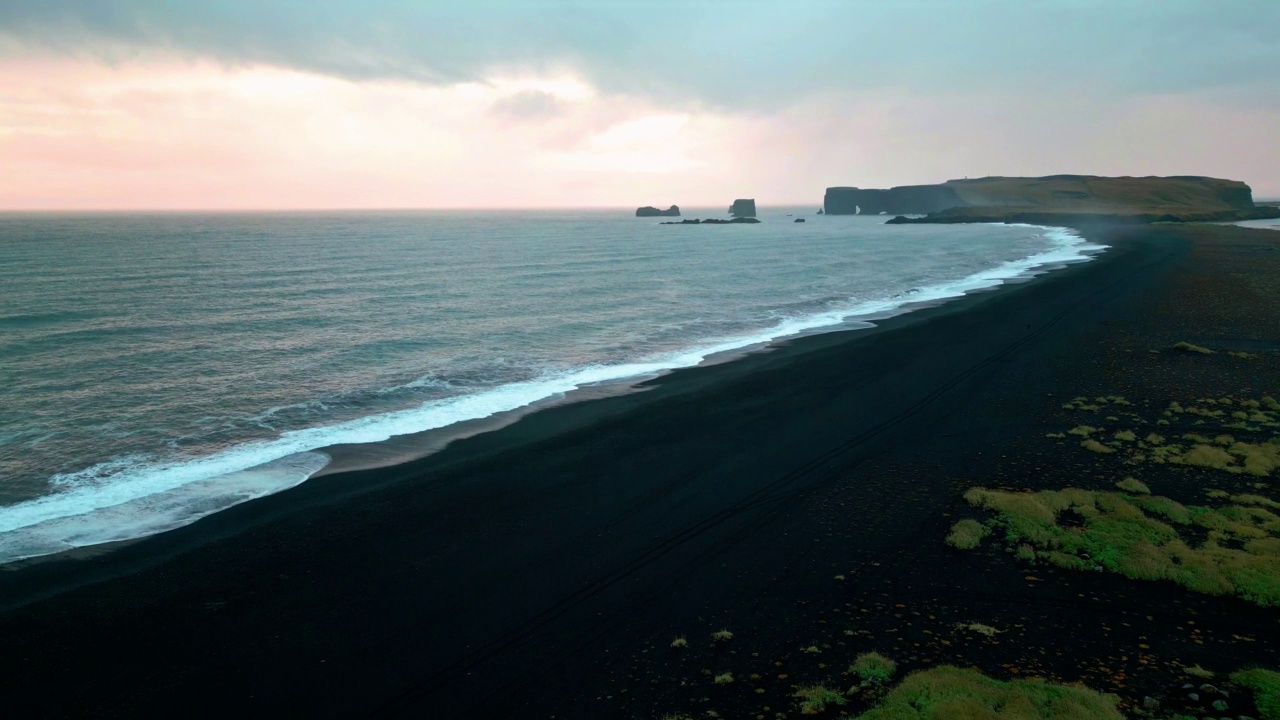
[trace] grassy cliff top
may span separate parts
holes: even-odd
[[[969,208],[1012,208],[1063,212],[1129,214],[1197,211],[1202,212],[1248,209],[1253,207],[1252,193],[1247,185],[1239,181],[1193,176],[1159,177],[1110,177],[1059,175],[1037,178],[993,177],[947,181],[946,185],[952,187]]]

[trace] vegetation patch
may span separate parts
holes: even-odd
[[[976,623],[961,624],[957,627],[989,637],[994,637],[1002,631],[994,627],[980,623]]]
[[[1150,494],[1150,489],[1145,483],[1132,477],[1127,477],[1115,484],[1120,489],[1130,493],[1141,494]]]
[[[1034,680],[999,681],[985,676],[975,670],[944,666],[911,674],[876,707],[858,716],[862,720],[942,720],[950,718],[980,718],[994,720],[1079,720],[1086,718],[1101,720],[1121,720],[1116,697],[1082,687],[1052,684]]]
[[[1178,343],[1173,347],[1175,349],[1187,352],[1192,352],[1202,354],[1214,354],[1214,351],[1204,347],[1183,341]]]
[[[896,662],[875,652],[869,652],[858,655],[848,669],[849,673],[862,679],[868,681],[885,682],[895,674],[897,667]]]
[[[990,529],[973,519],[965,519],[955,523],[946,539],[947,544],[962,550],[970,550],[978,547],[982,539],[990,535]]]
[[[1194,405],[1171,402],[1155,424],[1198,430],[1171,437],[1157,433],[1147,433],[1143,437],[1134,429],[1113,429],[1082,424],[1064,432],[1081,438],[1081,448],[1103,455],[1120,454],[1128,464],[1172,464],[1211,469],[1237,475],[1244,474],[1267,478],[1280,468],[1280,436],[1268,429],[1280,428],[1280,404],[1269,395],[1258,399],[1228,397],[1196,399]],[[1124,421],[1139,426],[1149,422],[1137,414],[1126,411]],[[1096,398],[1101,403],[1119,404],[1123,397]],[[1064,407],[1083,409],[1081,397]],[[1047,433],[1048,438],[1061,438],[1065,433]],[[1121,421],[1117,416],[1107,416],[1107,422]]]
[[[1092,439],[1087,439],[1081,442],[1081,447],[1096,453],[1105,454],[1109,454],[1117,451],[1113,448]]]
[[[1187,506],[1165,497],[1068,489],[1058,491],[1010,492],[973,488],[964,495],[971,504],[997,513],[997,525],[1005,530],[1004,540],[1017,556],[1076,570],[1104,570],[1143,580],[1169,580],[1197,592],[1214,595],[1234,595],[1264,606],[1280,605],[1280,516],[1254,503],[1215,507]],[[1204,536],[1202,543],[1191,540],[1192,536]]]
[[[1280,720],[1280,673],[1259,668],[1240,671],[1232,674],[1229,678],[1234,682],[1248,688],[1254,692],[1255,704],[1263,720]]]
[[[799,687],[793,695],[800,699],[799,708],[802,715],[813,715],[821,713],[830,705],[841,706],[847,702],[843,693],[826,687],[822,685]]]
[[[1188,667],[1183,668],[1185,673],[1192,676],[1204,679],[1211,679],[1215,677],[1215,673],[1196,664]]]

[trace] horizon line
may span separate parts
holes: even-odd
[[[67,208],[0,208],[0,214],[105,213],[190,213],[315,212],[409,212],[434,211],[492,211],[585,210],[635,210],[641,207],[655,207],[659,206],[599,205],[558,206],[548,205],[544,206],[406,206],[380,207],[373,206],[325,207],[268,207],[166,208],[162,207],[148,208],[121,208],[99,207]],[[757,202],[757,206],[769,208],[822,207],[822,202],[797,202],[763,203]],[[681,208],[700,209],[714,208],[722,205],[677,205]]]

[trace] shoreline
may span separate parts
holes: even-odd
[[[199,496],[175,503],[182,509],[202,499],[206,505],[216,501],[221,507],[188,515],[140,517],[136,521],[152,521],[131,533],[103,533],[98,516],[138,505],[160,504],[201,485],[215,484],[217,477],[194,481],[114,506],[108,506],[31,525],[30,535],[28,554],[4,560],[3,566],[55,560],[64,555],[75,557],[90,553],[109,552],[111,548],[172,530],[246,502],[252,502],[324,476],[365,469],[385,468],[426,457],[455,441],[504,427],[529,414],[565,404],[636,391],[647,381],[681,370],[728,362],[756,352],[768,352],[777,344],[816,334],[860,330],[900,315],[927,310],[977,292],[996,291],[1007,285],[1028,281],[1071,264],[1088,262],[1107,249],[1094,244],[1069,227],[1023,225],[1039,231],[1049,246],[1033,254],[944,283],[913,288],[897,295],[815,315],[789,319],[746,336],[705,339],[689,348],[616,366],[595,368],[604,376],[623,371],[631,373],[592,382],[592,368],[581,368],[562,378],[543,378],[527,382],[536,386],[563,385],[567,390],[542,389],[549,393],[523,405],[421,431],[405,433],[370,442],[309,446],[263,464],[222,476],[229,482],[236,473],[249,473],[273,465],[289,467],[292,475],[279,479],[273,489],[251,488],[255,496]],[[96,533],[112,537],[56,551],[34,551],[52,542],[40,535],[54,536],[59,532],[73,536]],[[425,407],[388,411],[327,426],[334,429],[352,423],[422,411]],[[473,395],[445,399],[442,404],[465,404],[514,386],[501,386]],[[36,497],[10,507],[35,509],[43,502],[60,500],[56,494]],[[302,477],[294,467],[305,460],[306,465],[321,467]],[[290,432],[309,432],[325,429],[324,425]],[[45,522],[68,527],[44,530]],[[269,444],[283,439],[256,441]]]
[[[332,461],[309,479],[362,470],[384,469],[419,460],[440,451],[453,442],[506,427],[531,414],[567,404],[586,402],[650,389],[649,383],[678,372],[733,362],[754,354],[771,352],[789,343],[813,336],[835,333],[855,333],[875,328],[894,318],[943,306],[976,294],[999,292],[1010,286],[1029,282],[1071,266],[1096,261],[1110,246],[1096,244],[1067,226],[1027,225],[1049,231],[1067,231],[1079,237],[1077,256],[1071,259],[1037,264],[1015,275],[997,278],[995,285],[959,291],[956,295],[903,302],[890,308],[849,315],[832,324],[803,329],[797,332],[710,353],[694,365],[670,367],[647,373],[579,386],[567,392],[540,399],[525,406],[416,433],[395,436],[379,442],[325,446],[315,450],[331,455]]]
[[[1028,424],[1107,368],[1075,363],[1113,323],[1145,318],[1135,307],[1185,269],[1192,242],[1180,228],[1085,228],[1083,236],[1112,246],[1095,260],[885,321],[872,329],[809,335],[729,362],[680,370],[640,384],[642,391],[542,409],[498,430],[461,439],[433,455],[393,467],[329,475],[87,560],[39,563],[0,573],[0,626],[10,650],[0,667],[0,688],[7,695],[50,703],[50,714],[159,712],[205,696],[211,710],[292,710],[328,715],[377,712],[443,716],[649,717],[680,709],[690,694],[720,696],[711,686],[687,690],[667,677],[676,669],[739,666],[754,649],[801,680],[817,671],[799,648],[816,644],[847,602],[869,613],[860,628],[877,631],[882,648],[906,632],[902,661],[916,667],[935,656],[911,650],[913,612],[978,623],[1025,606],[1051,636],[1077,621],[1080,641],[1058,671],[1112,640],[1089,622],[1103,621],[1127,643],[1136,641],[1115,614],[1144,610],[1161,622],[1193,609],[1203,628],[1246,626],[1263,616],[1235,600],[1186,598],[1176,614],[1154,604],[1166,589],[1133,588],[1110,576],[1069,576],[1037,568],[1031,590],[1016,564],[950,556],[940,540],[962,503],[955,478],[992,481]],[[738,655],[705,656],[704,634],[732,626]],[[1036,615],[1076,601],[1077,588],[1099,599],[1065,618]],[[998,648],[983,646],[966,659],[1000,667]],[[671,636],[690,635],[688,661],[667,651]],[[1268,638],[1234,652],[1261,660]],[[962,609],[939,607],[936,586]],[[767,690],[775,708],[787,702],[781,688]],[[1227,235],[1262,231],[1209,229]]]

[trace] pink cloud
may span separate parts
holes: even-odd
[[[77,60],[0,60],[0,209],[49,209],[628,206],[656,203],[721,206],[734,197],[753,196],[767,204],[818,204],[827,185],[883,186],[986,174],[1098,173],[1103,174],[1212,174],[1251,181],[1259,195],[1280,195],[1280,179],[1260,149],[1280,145],[1280,120],[1272,110],[1164,95],[1115,104],[1047,87],[1043,96],[980,94],[920,96],[893,92],[816,96],[773,114],[732,113],[603,93],[571,75],[495,77],[486,82],[441,86],[389,81],[357,82],[264,66],[234,68],[156,60],[113,66]]]

